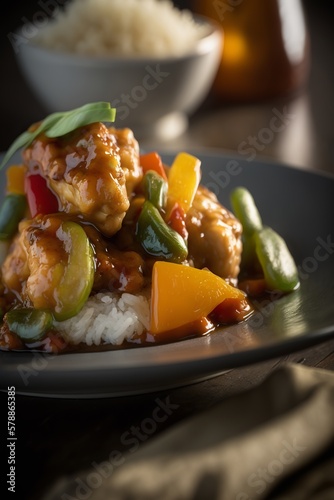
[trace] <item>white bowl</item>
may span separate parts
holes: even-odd
[[[53,51],[34,44],[32,39],[25,44],[21,44],[16,55],[20,67],[29,85],[47,112],[63,111],[77,107],[88,102],[101,101],[109,101],[117,110],[116,127],[131,127],[138,138],[158,137],[171,138],[183,132],[187,125],[187,117],[197,109],[208,94],[219,66],[223,39],[221,29],[208,19],[198,17],[197,20],[208,25],[208,34],[198,41],[191,52],[182,56],[160,59],[154,58],[94,57]]]

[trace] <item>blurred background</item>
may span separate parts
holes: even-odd
[[[304,49],[298,45],[305,34],[299,18],[293,10],[294,0],[280,1],[282,17],[286,18],[281,30],[285,31],[292,47],[290,64],[283,55],[282,39],[278,37],[277,17],[273,16],[269,6],[273,0],[187,0],[175,0],[175,6],[214,17],[225,32],[225,43],[222,64],[213,87],[202,105],[190,116],[188,129],[178,137],[171,140],[162,138],[152,141],[148,138],[142,143],[142,147],[164,151],[184,149],[193,150],[205,148],[226,153],[239,154],[250,160],[263,157],[303,168],[334,172],[334,128],[332,122],[334,107],[334,33],[329,0],[300,0],[304,11],[307,38]],[[33,122],[43,118],[46,112],[24,80],[17,64],[11,42],[8,35],[24,23],[31,21],[38,12],[52,10],[52,0],[26,0],[13,2],[2,6],[0,48],[2,68],[0,82],[0,110],[2,121],[0,140],[0,151],[6,150],[15,137]]]

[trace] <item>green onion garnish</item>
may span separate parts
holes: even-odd
[[[96,102],[87,104],[70,111],[52,113],[43,120],[37,129],[32,132],[28,131],[24,132],[11,144],[0,165],[0,170],[4,166],[18,149],[29,146],[38,135],[42,133],[51,138],[59,137],[67,134],[82,126],[97,122],[112,122],[115,120],[116,112],[115,108],[111,108],[110,103],[106,102]]]

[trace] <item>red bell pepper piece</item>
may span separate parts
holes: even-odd
[[[156,152],[149,152],[151,153],[142,154],[140,157],[140,164],[143,170],[144,174],[149,170],[153,170],[159,174],[163,179],[167,180],[167,176],[160,155]]]
[[[44,215],[57,212],[59,211],[58,199],[48,186],[46,180],[39,174],[28,174],[25,178],[25,190],[31,215],[33,218],[38,214],[42,214]]]
[[[209,316],[211,318],[215,321],[220,324],[231,324],[240,322],[247,318],[252,312],[252,308],[250,304],[246,298],[230,298],[228,297],[221,302],[218,306],[216,306]]]
[[[177,203],[175,203],[168,217],[168,222],[167,220],[168,225],[178,233],[186,240],[187,240],[188,236],[188,232],[186,227],[185,218],[185,213],[181,206]]]

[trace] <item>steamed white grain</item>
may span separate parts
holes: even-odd
[[[190,11],[177,9],[170,0],[73,0],[50,22],[42,29],[36,39],[39,44],[52,49],[79,54],[103,56],[107,55],[128,56],[145,56],[162,57],[178,55],[191,51],[195,43],[205,32],[205,28],[195,21]]]
[[[149,299],[144,295],[132,295],[125,292],[121,295],[109,292],[104,292],[90,297],[82,309],[76,316],[65,321],[55,323],[56,329],[60,332],[68,343],[73,344],[85,343],[87,346],[109,344],[118,345],[122,344],[124,340],[129,340],[135,335],[139,335],[149,328]]]

